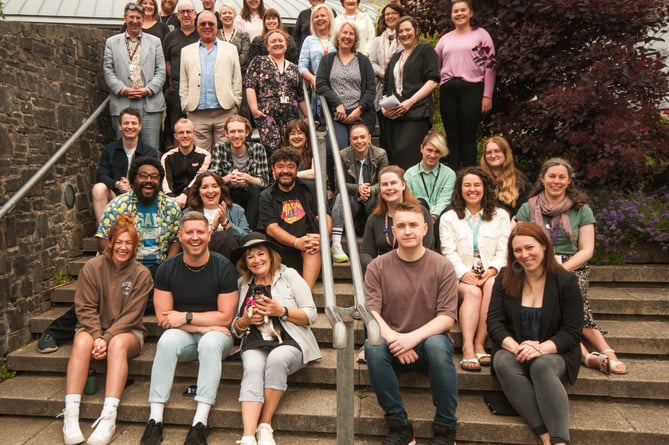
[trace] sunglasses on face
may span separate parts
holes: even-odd
[[[212,28],[216,26],[216,23],[212,22],[201,22],[200,21],[199,26],[203,28],[212,27]]]

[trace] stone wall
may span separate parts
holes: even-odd
[[[105,40],[113,31],[88,27],[10,22],[0,22],[0,172],[0,204],[4,204],[60,147],[107,96],[102,71],[102,60]],[[82,238],[94,232],[95,224],[90,205],[90,191],[97,167],[101,147],[113,138],[107,110],[70,148],[66,155],[48,172],[0,223],[0,357],[32,340],[29,325],[32,316],[50,309],[49,291],[56,283],[55,277],[59,271],[65,271],[68,260],[81,254]],[[69,184],[76,190],[74,208],[68,208],[64,199],[64,191]]]

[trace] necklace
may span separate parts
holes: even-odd
[[[189,266],[185,261],[185,259],[183,262],[184,266],[190,271],[194,273],[198,273],[202,271],[208,266],[209,260],[209,258],[205,264],[201,266],[193,267]]]

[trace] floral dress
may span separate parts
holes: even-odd
[[[296,65],[286,59],[284,72],[280,73],[279,68],[269,56],[254,57],[249,66],[244,81],[244,88],[254,88],[257,97],[258,109],[267,116],[253,118],[260,134],[260,143],[266,148],[268,156],[282,145],[282,138],[286,126],[289,121],[300,118],[299,103],[304,101],[301,79]]]

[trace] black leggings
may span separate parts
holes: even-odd
[[[476,139],[481,117],[481,106],[483,95],[483,82],[475,83],[467,82],[459,78],[454,78],[440,86],[440,111],[448,143],[449,154],[447,158],[447,164],[457,172],[461,167],[476,165],[477,153]]]

